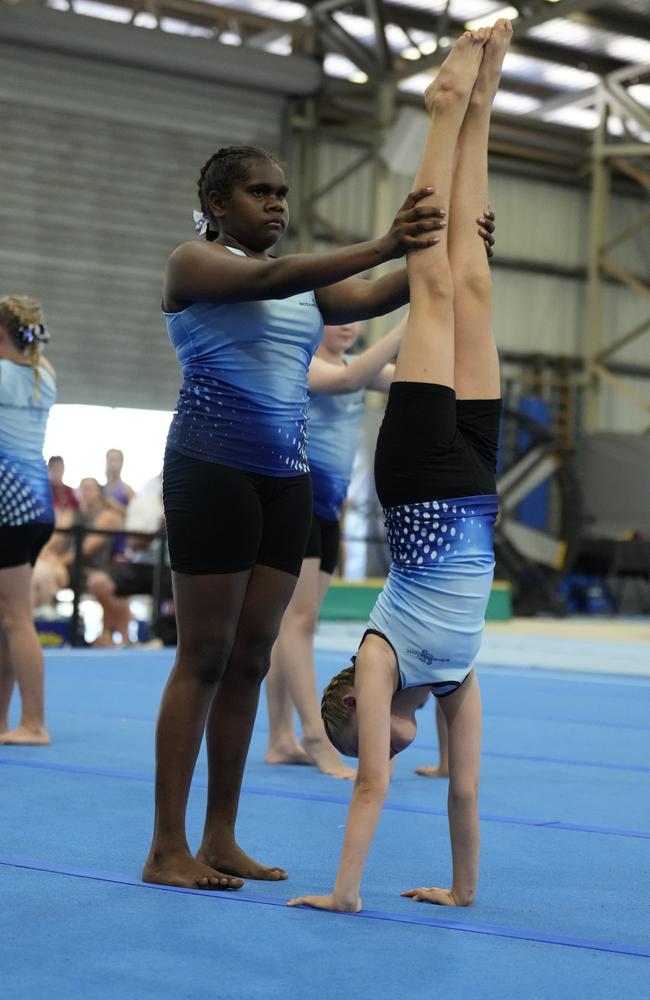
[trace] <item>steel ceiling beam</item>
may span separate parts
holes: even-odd
[[[365,5],[367,16],[372,20],[375,34],[375,44],[379,62],[383,69],[388,72],[392,69],[393,57],[388,44],[385,28],[385,15],[384,6],[381,0],[365,0]]]

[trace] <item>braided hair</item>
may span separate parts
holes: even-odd
[[[324,691],[321,703],[321,714],[327,735],[331,743],[341,752],[346,752],[340,744],[339,737],[343,728],[350,718],[351,711],[343,704],[341,699],[345,689],[355,686],[355,665],[344,669],[334,676]]]
[[[35,300],[22,296],[12,296],[0,299],[0,323],[6,330],[10,338],[18,349],[27,356],[34,373],[35,384],[33,402],[38,399],[41,379],[40,364],[42,345],[50,339],[41,307]]]
[[[274,156],[262,148],[253,146],[231,146],[221,148],[211,156],[201,169],[197,187],[201,210],[209,220],[209,225],[205,235],[208,240],[215,240],[219,230],[219,221],[210,212],[209,197],[212,192],[217,192],[224,201],[228,198],[234,185],[247,180],[251,164],[256,161],[265,160],[272,163],[279,163]]]

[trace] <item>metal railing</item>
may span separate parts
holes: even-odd
[[[153,622],[160,617],[163,602],[162,589],[162,579],[166,561],[167,541],[166,531],[162,530],[153,533],[120,529],[97,529],[79,524],[64,528],[55,527],[55,533],[69,535],[72,539],[74,550],[74,558],[69,568],[70,588],[73,592],[72,613],[70,619],[70,646],[83,646],[83,638],[80,627],[81,620],[80,604],[83,591],[82,584],[84,568],[83,540],[88,535],[96,535],[117,538],[132,538],[149,539],[151,543],[159,541],[155,559],[151,564],[153,568],[152,595],[153,606],[152,617]],[[124,565],[129,564],[128,559]]]

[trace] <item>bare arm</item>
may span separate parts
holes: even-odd
[[[409,303],[409,290],[406,267],[374,280],[353,277],[317,291],[317,299],[325,324],[336,325],[369,319],[387,314]]]
[[[215,242],[195,241],[184,244],[172,253],[169,259],[163,296],[165,308],[178,309],[189,303],[204,301],[223,303],[281,298],[335,284],[389,260],[399,258],[407,252],[432,246],[437,240],[432,231],[439,226],[434,220],[438,210],[433,206],[421,211],[417,202],[431,195],[431,190],[424,189],[410,194],[398,213],[388,234],[382,238],[319,254],[295,254],[280,258],[260,259],[231,254],[225,247]]]
[[[339,324],[368,319],[387,314],[407,304],[410,299],[406,268],[402,268],[378,279],[370,280],[353,277],[330,287],[318,289],[317,300],[326,324]],[[495,221],[494,213],[488,209],[483,217],[477,219],[479,237],[483,240],[488,258],[493,256]],[[445,225],[436,209],[432,209],[437,220],[437,228],[441,228]]]
[[[390,666],[390,657],[385,656],[360,663],[358,656],[355,684],[359,738],[359,766],[349,813],[339,867],[333,891],[330,896],[306,896],[292,900],[289,905],[307,905],[320,909],[357,913],[362,907],[359,891],[366,858],[374,836],[390,781],[390,712],[395,683],[394,667]]]
[[[480,765],[481,725],[481,705],[478,681],[473,673],[458,691],[440,701],[447,725],[450,781],[448,800],[448,810],[452,858],[452,884],[450,890],[432,886],[408,890],[402,894],[416,900],[451,906],[470,906],[475,899],[478,876],[480,838],[478,809],[478,785]]]
[[[379,392],[387,393],[394,379],[395,367],[395,363],[390,363],[385,365],[374,380],[368,387],[370,389]]]
[[[309,391],[322,394],[338,394],[352,392],[362,388],[375,388],[375,384],[387,368],[394,368],[386,363],[396,356],[407,321],[402,320],[398,325],[378,341],[352,359],[347,366],[333,364],[315,355],[310,365],[308,379]]]

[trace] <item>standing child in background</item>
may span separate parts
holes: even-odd
[[[56,399],[55,371],[42,354],[42,344],[49,340],[41,308],[34,300],[24,297],[0,298],[0,744],[45,745],[51,743],[44,717],[44,659],[32,618],[31,584],[33,567],[39,553],[52,534],[54,523],[52,497],[43,450],[49,411]],[[17,681],[21,700],[21,716],[17,728],[9,730],[9,709],[14,686]]]
[[[120,449],[112,448],[106,452],[106,466],[105,470],[106,482],[102,488],[104,497],[114,505],[119,513],[123,514],[134,495],[134,489],[124,482],[121,477],[124,461],[124,454]]]
[[[323,338],[309,367],[308,452],[313,491],[313,515],[310,533],[296,588],[285,612],[273,651],[266,686],[269,720],[269,740],[265,761],[270,764],[315,764],[321,772],[337,778],[353,778],[355,772],[342,761],[328,740],[321,717],[316,684],[313,644],[319,611],[338,561],[341,508],[347,493],[364,412],[366,389],[388,392],[395,365],[390,363],[397,353],[404,326],[404,321],[369,348],[352,359],[346,355],[358,337],[358,323],[324,327]],[[294,707],[298,713],[302,727],[301,744],[297,743],[293,722]]]
[[[470,906],[476,895],[479,851],[478,786],[480,765],[481,711],[479,687],[472,665],[479,648],[494,567],[492,529],[497,512],[496,463],[500,409],[499,363],[491,323],[491,284],[488,264],[473,235],[473,221],[487,200],[487,151],[491,108],[512,31],[510,22],[500,19],[493,28],[463,33],[424,96],[432,121],[416,181],[434,187],[436,202],[449,213],[449,225],[438,246],[407,259],[412,303],[376,451],[375,472],[377,491],[385,513],[392,558],[390,574],[374,608],[354,665],[333,678],[323,696],[322,713],[329,736],[340,751],[360,758],[337,878],[331,895],[302,897],[291,901],[323,909],[355,912],[361,909],[360,887],[363,870],[389,785],[390,759],[413,741],[416,731],[415,711],[433,694],[438,698],[447,723],[450,782],[448,804],[453,869],[451,888],[423,887],[404,892],[415,900],[454,906]]]

